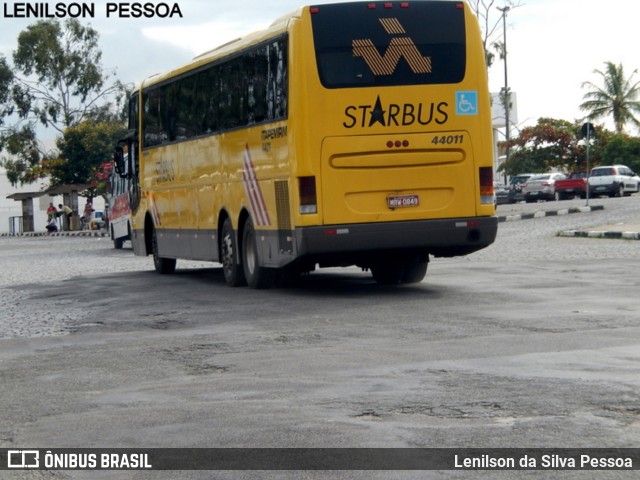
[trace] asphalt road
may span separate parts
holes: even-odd
[[[605,207],[600,211],[501,223],[496,244],[466,258],[432,260],[425,280],[416,286],[378,287],[368,274],[354,268],[319,270],[292,287],[264,291],[226,288],[220,267],[180,261],[175,276],[160,276],[151,271],[151,259],[134,257],[130,250],[115,251],[107,238],[0,238],[0,380],[0,448],[125,447],[524,447],[638,447],[640,443],[640,306],[640,245],[639,241],[556,237],[557,231],[636,222],[640,216],[640,195],[628,198],[591,200]],[[637,472],[485,472],[451,471],[395,472],[179,472],[0,472],[0,479],[378,478],[382,479],[507,478],[632,479]],[[557,202],[498,207],[498,214],[557,208]],[[563,207],[582,202],[561,202]]]

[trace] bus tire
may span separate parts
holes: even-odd
[[[385,285],[393,285],[401,283],[404,270],[404,265],[391,262],[382,262],[371,266],[371,272],[374,279],[378,284]]]
[[[121,238],[115,238],[115,235],[114,230],[112,225],[110,228],[110,233],[114,246],[115,249],[122,249],[123,247],[124,240]]]
[[[243,267],[240,261],[240,257],[236,239],[230,220],[227,218],[223,224],[222,231],[220,237],[220,259],[223,266],[223,270],[225,281],[230,287],[236,287],[246,285]]]
[[[257,289],[263,289],[272,287],[274,282],[275,274],[274,270],[266,267],[260,266],[259,261],[256,233],[250,218],[247,218],[244,226],[242,238],[242,263],[246,280],[249,287]]]
[[[170,258],[160,257],[158,251],[158,245],[156,229],[154,227],[152,230],[152,252],[155,270],[161,274],[171,274],[175,272],[176,266],[176,258]]]
[[[418,283],[422,281],[426,275],[428,264],[428,260],[407,260],[403,261],[399,259],[395,261],[382,262],[378,264],[371,266],[371,270],[374,280],[379,284],[385,285],[408,284]]]
[[[400,282],[404,284],[409,284],[418,283],[422,281],[427,273],[428,261],[415,261],[417,262],[410,263],[406,265],[402,274]]]

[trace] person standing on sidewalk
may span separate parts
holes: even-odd
[[[56,218],[58,217],[56,208],[52,202],[51,201],[47,209],[47,215],[49,221],[52,218]]]
[[[63,223],[63,230],[68,231],[70,231],[71,221],[72,215],[73,217],[73,212],[71,208],[65,205],[61,204],[60,203],[58,207],[59,209],[57,216],[64,216],[65,220]]]
[[[91,202],[87,200],[84,210],[83,214],[81,218],[82,226],[83,231],[85,228],[90,229],[90,224],[94,210],[94,209]]]

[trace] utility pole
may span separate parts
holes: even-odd
[[[505,163],[508,164],[510,153],[510,148],[509,144],[510,138],[510,96],[508,82],[507,53],[506,17],[507,12],[511,9],[508,5],[502,8],[498,7],[497,9],[502,12],[503,24],[503,49],[504,71],[504,85],[503,104],[505,111],[505,137],[506,141],[505,156]],[[505,184],[507,183],[506,172],[505,174]]]
[[[586,206],[589,206],[590,192],[589,184],[590,170],[590,149],[591,139],[595,132],[595,126],[591,123],[587,122],[582,126],[581,131],[583,138],[586,138],[587,145],[586,146],[586,168],[587,172],[586,193]]]

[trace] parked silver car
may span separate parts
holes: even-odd
[[[524,185],[522,191],[526,202],[529,203],[539,200],[555,200],[555,190],[554,185],[556,180],[566,179],[566,175],[559,173],[548,173],[544,174],[536,175],[528,179]]]

